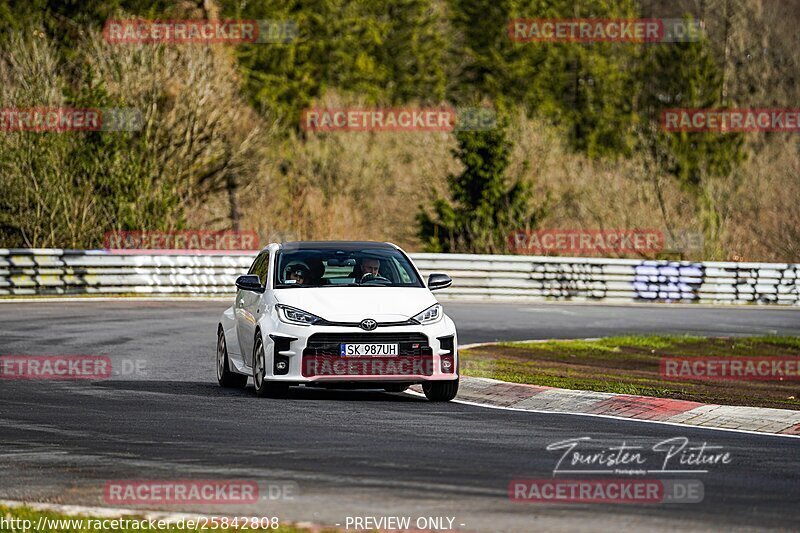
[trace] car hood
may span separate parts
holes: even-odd
[[[406,320],[435,304],[437,300],[427,288],[385,287],[322,287],[320,288],[301,288],[279,289],[274,292],[277,302],[283,304],[298,308],[321,317],[329,321],[337,321],[358,322],[368,317],[380,322]]]

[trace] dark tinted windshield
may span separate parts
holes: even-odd
[[[275,279],[275,288],[325,287],[338,286],[381,286],[420,287],[424,286],[406,256],[396,249],[378,248],[341,248],[322,248],[318,249],[303,249],[283,250],[277,253]]]

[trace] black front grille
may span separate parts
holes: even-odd
[[[309,338],[303,355],[325,355],[329,354],[340,355],[340,344],[365,343],[398,344],[399,355],[423,355],[432,353],[426,335],[418,333],[316,333]]]

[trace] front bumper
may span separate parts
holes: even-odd
[[[263,337],[266,362],[266,378],[273,381],[282,381],[294,383],[334,383],[387,382],[420,383],[428,381],[454,380],[458,378],[457,336],[454,324],[445,315],[441,321],[430,325],[386,326],[367,333],[359,328],[339,326],[298,326],[282,323],[276,324],[271,332],[264,331]],[[366,343],[398,343],[399,355],[382,357],[342,357],[339,353],[339,344],[347,342]]]

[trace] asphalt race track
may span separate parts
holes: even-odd
[[[435,405],[410,394],[293,389],[288,399],[257,399],[251,387],[239,392],[219,388],[214,371],[215,326],[224,301],[86,301],[78,302],[0,302],[0,354],[32,355],[73,354],[107,355],[117,372],[108,380],[73,382],[0,380],[0,498],[104,506],[103,487],[111,479],[254,479],[262,486],[292,487],[295,493],[272,496],[268,489],[257,505],[184,508],[180,510],[273,516],[283,520],[345,525],[348,516],[454,517],[454,528],[469,531],[705,529],[796,529],[800,520],[800,439],[582,416],[516,412],[455,403]],[[548,443],[585,436],[613,445],[623,442],[648,446],[678,436],[720,447],[731,454],[731,463],[709,467],[707,473],[688,476],[702,481],[705,493],[701,503],[630,505],[512,503],[507,495],[510,480],[522,478],[551,478],[559,454],[545,449]],[[447,303],[446,308],[458,325],[461,344],[501,339],[570,338],[653,332],[723,335],[767,334],[800,335],[800,311],[782,309],[548,304],[544,305]]]

